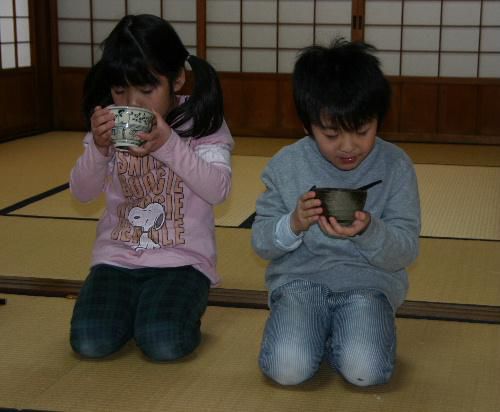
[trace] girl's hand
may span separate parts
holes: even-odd
[[[360,211],[355,211],[355,219],[351,226],[344,226],[340,225],[334,217],[327,218],[322,215],[319,220],[319,224],[322,230],[326,233],[331,236],[342,237],[352,237],[361,233],[366,230],[369,225],[371,221],[371,216],[368,212]]]
[[[133,147],[129,148],[130,153],[136,156],[144,156],[148,154],[157,150],[167,142],[170,137],[172,130],[159,113],[151,109],[155,115],[155,118],[153,120],[153,125],[152,129],[150,133],[138,133],[139,138],[145,141],[145,143],[139,147]]]
[[[290,223],[292,231],[297,235],[309,229],[311,225],[317,222],[322,212],[321,201],[315,198],[315,191],[309,191],[301,196],[298,201],[295,209],[291,216]]]
[[[101,153],[106,156],[108,155],[108,149],[111,144],[112,146],[112,129],[114,126],[114,116],[112,112],[107,109],[100,106],[96,106],[93,113],[91,117],[91,131],[93,135],[94,142],[96,146]]]

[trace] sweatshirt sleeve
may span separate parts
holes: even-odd
[[[397,178],[397,185],[392,189],[390,198],[384,208],[381,218],[373,217],[369,226],[363,234],[351,238],[362,255],[367,259],[369,263],[384,270],[393,272],[403,269],[412,263],[418,256],[420,227],[421,227],[419,198],[417,181],[414,169],[411,164],[406,164],[402,172]]]
[[[272,168],[268,165],[261,176],[266,189],[256,202],[256,216],[252,228],[252,245],[256,253],[263,259],[271,260],[279,258],[292,251],[279,242],[277,234],[279,231],[278,224],[284,216],[290,213],[283,201],[277,185],[273,177]],[[297,248],[302,240],[298,239]],[[291,249],[295,250],[296,246]]]
[[[109,163],[112,158],[111,156],[104,156],[95,146],[92,134],[88,133],[84,139],[84,152],[77,161],[70,174],[70,191],[75,198],[82,202],[88,202],[97,198],[103,190],[107,180],[109,167]]]
[[[213,205],[223,202],[229,194],[231,187],[231,169],[230,156],[234,143],[225,121],[221,128],[214,134],[197,139],[183,139],[173,130],[167,142],[151,155],[160,161],[168,165],[184,182],[191,190],[204,200]]]

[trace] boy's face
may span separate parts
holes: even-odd
[[[340,170],[348,171],[357,168],[373,149],[376,139],[377,126],[378,122],[376,118],[364,124],[364,125],[355,131],[349,132],[330,126],[325,127],[318,125],[312,125],[311,127],[314,138],[322,155],[331,163]]]

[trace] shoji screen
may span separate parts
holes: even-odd
[[[127,14],[139,14],[146,13],[160,16],[171,22],[191,54],[196,54],[196,0],[57,0],[58,30],[59,67],[89,67],[100,58],[100,50],[99,46],[120,19]]]
[[[380,50],[380,56],[386,73],[399,76],[458,77],[481,78],[486,77],[500,77],[500,1],[472,0],[370,0],[365,2],[365,26],[364,39],[373,44]]]
[[[7,69],[31,66],[31,53],[30,28],[28,0],[0,0],[0,69]]]
[[[342,36],[350,40],[351,26],[351,0],[344,0],[207,0],[207,58],[219,71],[240,72],[290,73],[298,51],[302,48],[314,44],[328,44],[335,36]]]

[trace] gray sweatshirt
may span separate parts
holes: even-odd
[[[267,189],[257,201],[256,216],[252,229],[252,243],[257,254],[263,258],[270,260],[266,273],[266,284],[269,292],[286,283],[299,279],[324,284],[333,291],[343,291],[364,288],[375,289],[386,295],[394,310],[404,301],[408,287],[408,278],[405,268],[414,261],[418,254],[418,245],[420,229],[420,208],[417,182],[414,167],[408,156],[397,146],[378,138],[372,151],[356,169],[348,171],[338,169],[322,156],[314,140],[308,136],[284,148],[271,159],[261,177]],[[312,225],[293,250],[284,248],[277,238],[277,222],[295,209],[298,199],[314,185],[320,187],[356,188],[379,179],[384,182],[369,189],[364,210],[371,214],[371,223],[362,234],[351,238],[340,238],[328,236],[322,232],[318,224]]]

